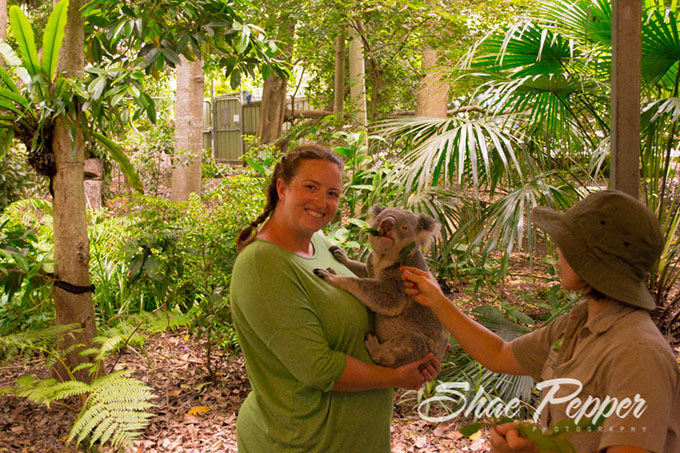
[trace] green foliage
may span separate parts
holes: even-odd
[[[590,419],[581,420],[577,423],[571,419],[562,420],[549,430],[544,430],[532,423],[528,422],[517,423],[515,428],[521,437],[527,438],[535,443],[540,453],[577,453],[572,444],[563,437],[564,434],[579,432],[592,432],[597,430],[603,423],[606,418],[601,418],[595,422]],[[476,422],[465,426],[458,431],[465,436],[469,436],[480,430],[484,424],[483,422]],[[507,416],[500,419],[492,420],[492,425],[506,424],[515,421]]]
[[[247,135],[243,137],[246,151],[244,154],[243,159],[249,167],[250,173],[253,177],[259,177],[268,178],[271,174],[275,165],[279,158],[275,145],[271,144],[260,144],[259,139],[255,136]]]
[[[0,214],[9,205],[13,202],[23,198],[28,198],[38,191],[45,191],[47,190],[27,165],[27,154],[24,146],[18,146],[9,145],[5,151],[0,150]]]
[[[190,2],[175,0],[156,1],[144,0],[121,6],[119,1],[92,1],[87,4],[83,13],[90,29],[86,31],[88,56],[95,61],[125,62],[128,66],[137,66],[150,73],[160,72],[166,64],[174,68],[180,64],[180,54],[191,61],[202,59],[210,66],[220,67],[231,80],[232,87],[238,87],[242,74],[254,75],[255,69],[259,67],[263,74],[272,71],[285,73],[285,69],[272,58],[278,52],[274,41],[269,39],[260,27],[246,22],[235,9],[241,2],[233,4],[217,0],[205,0]]]
[[[0,393],[7,393],[26,398],[38,404],[43,404],[49,407],[51,403],[60,400],[67,400],[75,396],[80,396],[82,403],[78,416],[68,436],[67,443],[74,441],[78,445],[89,438],[90,447],[96,442],[103,444],[110,442],[113,447],[131,446],[133,441],[146,426],[152,415],[144,411],[154,406],[151,401],[154,397],[149,387],[137,379],[130,377],[131,371],[123,370],[108,374],[103,374],[100,369],[105,359],[123,340],[117,336],[109,338],[97,337],[100,347],[81,351],[83,355],[95,353],[96,361],[80,365],[78,369],[89,368],[90,375],[95,376],[90,384],[75,380],[72,375],[70,380],[59,382],[54,379],[37,379],[32,376],[22,376],[10,387],[1,389]],[[55,350],[55,339],[73,332],[74,325],[53,327],[42,331],[37,331],[0,337],[0,346],[5,348],[22,349],[30,348],[40,351],[63,365],[65,364],[64,357],[71,349],[59,352]],[[73,373],[78,370],[69,370]]]
[[[70,433],[67,442],[76,439],[76,444],[80,444],[85,438],[90,437],[90,447],[96,442],[103,444],[110,441],[114,448],[126,445],[131,445],[133,440],[147,425],[152,415],[143,411],[154,406],[150,401],[154,396],[146,385],[136,379],[128,377],[131,372],[126,369],[95,379],[86,391],[90,394]]]
[[[25,200],[11,205],[0,219],[0,335],[23,329],[31,325],[43,326],[46,322],[52,319],[52,305],[50,290],[53,277],[53,254],[50,244],[40,237],[37,229],[31,228],[15,220],[20,206],[38,206],[51,214],[51,205],[41,200]],[[28,210],[22,216],[31,217]]]
[[[207,179],[222,178],[234,173],[234,170],[231,165],[225,162],[220,162],[215,159],[211,149],[205,149],[202,158],[202,178]]]
[[[233,330],[228,300],[228,292],[232,266],[236,256],[235,239],[242,228],[245,220],[255,218],[259,213],[264,202],[263,187],[266,180],[245,174],[226,178],[210,193],[204,194],[203,199],[193,194],[187,202],[173,203],[151,197],[137,197],[131,200],[130,208],[133,213],[128,240],[124,248],[127,257],[130,294],[148,311],[164,306],[168,309],[176,308],[189,314],[193,321],[190,332],[198,338],[207,339],[206,367],[211,377],[215,377],[214,346],[222,346],[228,350],[238,346]]]
[[[124,95],[130,94],[152,117],[154,112],[149,109],[149,97],[138,90],[139,73],[117,69],[109,71],[98,68],[88,68],[85,78],[68,77],[56,71],[61,46],[63,41],[68,5],[68,0],[63,0],[56,4],[49,18],[43,34],[42,56],[38,57],[34,34],[28,18],[16,4],[9,8],[10,29],[17,44],[20,57],[7,43],[0,43],[0,54],[12,72],[0,68],[0,127],[4,132],[1,137],[6,148],[14,137],[24,143],[29,152],[29,161],[39,174],[52,177],[55,173],[54,158],[51,148],[57,118],[62,116],[68,119],[66,123],[72,135],[76,128],[91,134],[109,153],[118,163],[133,187],[141,191],[141,184],[127,158],[118,145],[109,139],[102,128],[127,118],[119,104]]]

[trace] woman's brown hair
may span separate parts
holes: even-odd
[[[300,164],[306,160],[325,160],[336,164],[342,170],[344,166],[342,159],[327,147],[315,144],[308,144],[293,148],[276,163],[274,170],[268,185],[265,190],[267,201],[262,213],[252,222],[240,232],[236,242],[236,248],[239,252],[254,240],[257,230],[258,225],[266,221],[275,209],[279,198],[276,185],[278,179],[282,179],[288,185],[292,179],[296,174]]]

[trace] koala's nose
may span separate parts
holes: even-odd
[[[389,232],[393,229],[395,222],[395,218],[391,216],[386,216],[381,222],[378,229],[381,234],[385,234]]]

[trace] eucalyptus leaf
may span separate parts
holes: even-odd
[[[483,427],[483,423],[479,422],[476,422],[469,424],[462,427],[458,430],[464,437],[469,437],[478,432]]]
[[[415,242],[412,242],[408,244],[400,251],[399,257],[401,262],[402,262],[407,258],[414,248],[415,248],[416,244]]]
[[[375,228],[371,227],[368,227],[363,229],[363,231],[373,236],[380,236],[380,231]],[[403,250],[402,251],[403,253]]]

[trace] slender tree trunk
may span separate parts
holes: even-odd
[[[335,51],[335,63],[334,86],[334,97],[333,112],[336,116],[340,116],[343,112],[345,91],[345,49],[346,45],[345,40],[345,28],[341,26],[341,30],[336,38]]]
[[[205,86],[202,60],[190,62],[181,56],[181,63],[177,70],[177,80],[175,114],[175,167],[172,174],[171,191],[170,197],[171,201],[183,201],[188,199],[190,193],[201,193],[202,132],[203,99]]]
[[[288,80],[272,72],[265,81],[263,88],[262,101],[260,105],[260,114],[257,133],[260,143],[264,144],[273,143],[281,136],[285,115],[287,99],[286,97]],[[283,54],[290,60],[293,48],[293,41],[295,30],[295,22],[287,15],[280,17],[280,25],[277,35],[277,39],[283,43],[281,49]]]
[[[7,0],[0,0],[0,39],[5,40],[7,39],[8,21],[8,17]]]
[[[441,81],[441,75],[437,67],[437,51],[426,46],[423,50],[422,61],[422,67],[425,71],[425,75],[421,81],[417,95],[416,106],[416,116],[433,117],[446,117],[448,106],[448,95],[449,87],[447,83]]]
[[[357,122],[363,127],[367,127],[366,99],[365,78],[365,68],[363,46],[361,38],[354,25],[350,25],[349,30],[350,41],[349,44],[349,66],[350,78],[351,96],[350,94],[352,108],[356,115]]]
[[[55,274],[58,279],[76,286],[86,287],[90,285],[89,274],[89,245],[84,188],[84,142],[82,132],[77,124],[73,124],[64,116],[57,118],[52,146],[55,157],[56,171],[53,181],[54,198],[53,205],[55,258]],[[95,315],[92,300],[92,293],[73,294],[55,286],[54,293],[56,324],[61,325],[76,323],[82,330],[73,337],[67,335],[59,339],[58,347],[65,349],[75,344],[82,344],[89,346],[96,333]],[[77,75],[84,67],[84,25],[80,10],[83,0],[70,0],[65,36],[59,63],[60,69],[70,76]],[[67,364],[71,369],[79,364],[91,360],[73,351],[67,355]],[[61,366],[56,366],[52,371],[59,379],[68,379],[68,373]],[[75,375],[80,380],[90,379],[85,369]]]

